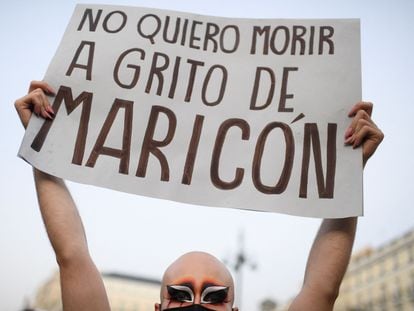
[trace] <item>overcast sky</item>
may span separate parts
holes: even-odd
[[[296,294],[300,286],[307,255],[320,220],[274,214],[191,206],[141,197],[95,187],[69,183],[85,225],[92,255],[101,271],[127,273],[135,275],[160,278],[167,265],[182,253],[196,249],[210,252],[220,258],[230,260],[235,256],[239,232],[244,231],[246,253],[257,266],[254,271],[247,267],[244,273],[243,309],[255,311],[261,300],[268,298],[283,301]],[[414,124],[413,59],[414,1],[245,1],[161,1],[120,1],[116,4],[153,7],[229,17],[280,18],[360,18],[362,34],[362,74],[363,98],[375,103],[374,119],[387,136],[374,158],[367,165],[364,178],[365,216],[360,220],[355,249],[370,245],[379,245],[413,228],[414,223],[413,186],[412,177],[414,165],[412,161]],[[72,13],[76,1],[4,1],[0,4],[1,64],[1,102],[0,127],[2,147],[0,153],[2,168],[0,176],[0,310],[16,310],[22,307],[25,297],[32,299],[37,287],[49,277],[57,267],[39,214],[29,165],[15,157],[23,135],[23,130],[14,110],[13,101],[26,93],[29,82],[34,79],[42,79]],[[102,1],[87,1],[91,3],[111,3]]]

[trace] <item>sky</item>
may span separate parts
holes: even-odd
[[[239,234],[243,231],[245,251],[252,264],[243,270],[242,309],[255,311],[263,299],[269,298],[282,302],[295,295],[300,289],[307,255],[321,220],[267,213],[193,206],[142,197],[69,182],[69,186],[78,205],[86,230],[91,254],[100,270],[107,272],[117,272],[154,278],[160,278],[165,268],[178,256],[190,250],[203,250],[231,263],[239,247]],[[361,18],[362,83],[363,99],[375,103],[373,118],[385,134],[385,139],[375,155],[368,163],[364,173],[364,200],[365,216],[360,219],[354,250],[369,246],[378,246],[414,228],[414,207],[412,198],[414,165],[411,154],[414,150],[413,132],[414,98],[412,73],[414,68],[412,35],[414,31],[414,2],[399,0],[393,2],[380,0],[350,1],[221,1],[118,1],[117,4],[152,7],[228,17],[275,18]],[[26,299],[33,299],[36,288],[58,268],[45,232],[37,205],[30,166],[16,156],[24,131],[12,105],[16,99],[26,94],[30,81],[42,79],[73,11],[76,1],[4,1],[0,4],[1,72],[0,78],[1,98],[0,128],[2,147],[0,151],[1,170],[0,179],[0,309],[7,311],[21,309]],[[88,3],[112,3],[102,1]]]

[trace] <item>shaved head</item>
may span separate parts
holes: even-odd
[[[234,282],[231,274],[225,265],[215,257],[205,252],[190,252],[181,256],[170,265],[166,270],[163,276],[160,296],[162,305],[156,304],[156,310],[163,310],[167,308],[182,306],[187,306],[188,304],[174,302],[173,298],[168,291],[168,287],[175,286],[186,286],[191,289],[194,295],[194,299],[193,303],[198,304],[202,303],[202,292],[207,288],[226,288],[226,298],[220,305],[214,304],[215,307],[219,306],[221,310],[232,310],[232,306],[234,301]]]

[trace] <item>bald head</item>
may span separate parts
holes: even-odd
[[[168,308],[177,306],[174,302],[168,290],[167,286],[188,286],[194,294],[194,304],[200,304],[202,300],[202,293],[209,292],[205,288],[215,289],[226,288],[226,297],[222,304],[222,310],[232,310],[232,306],[234,301],[234,283],[231,274],[225,265],[215,257],[205,252],[190,252],[181,256],[170,265],[166,270],[162,279],[161,298],[161,310]]]

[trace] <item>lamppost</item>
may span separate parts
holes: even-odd
[[[244,232],[240,230],[238,238],[238,245],[239,247],[236,254],[235,253],[235,258],[234,262],[228,265],[234,270],[235,274],[235,281],[237,285],[236,304],[239,309],[242,309],[241,305],[242,301],[243,274],[243,270],[244,266],[246,266],[253,270],[257,269],[256,263],[253,261],[246,255],[244,247]]]

